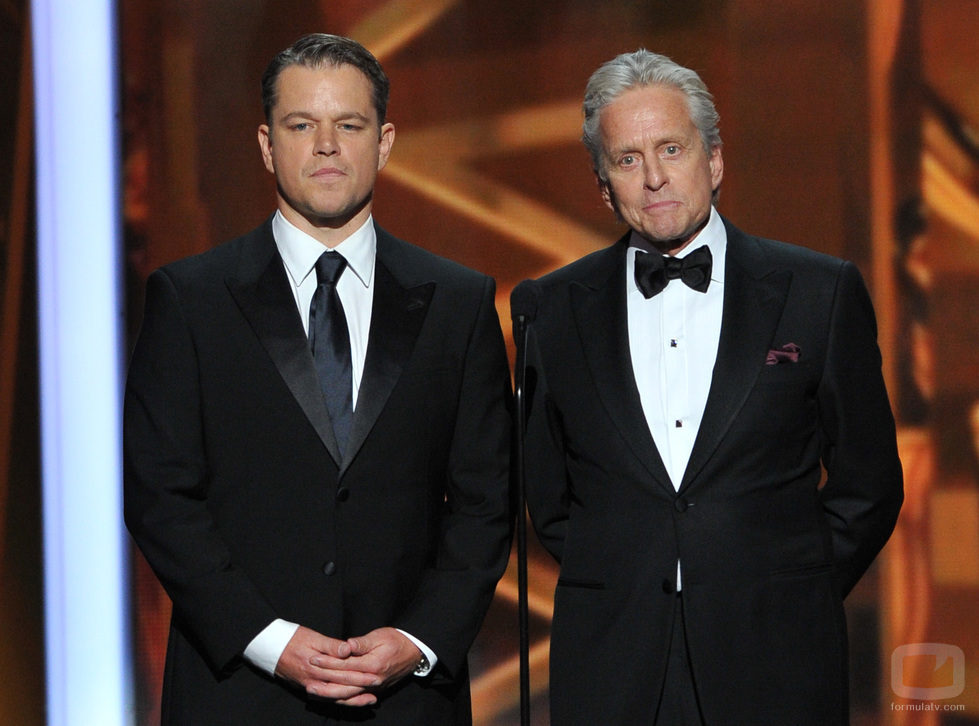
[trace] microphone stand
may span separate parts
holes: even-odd
[[[526,429],[526,348],[528,340],[528,316],[520,314],[514,319],[514,339],[516,346],[515,377],[515,405],[516,415],[514,461],[516,472],[517,499],[518,505],[516,528],[518,568],[518,618],[519,640],[520,726],[530,726],[529,638],[528,609],[526,495],[524,452],[524,437]]]

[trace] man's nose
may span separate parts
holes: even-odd
[[[649,189],[655,191],[667,183],[668,179],[662,164],[658,157],[654,156],[647,159],[644,166],[644,185]]]
[[[338,152],[338,147],[336,137],[336,129],[331,126],[323,126],[317,129],[314,147],[314,154],[319,155],[331,155]]]

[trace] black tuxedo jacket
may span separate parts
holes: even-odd
[[[378,229],[374,300],[366,362],[346,457],[340,460],[308,345],[269,221],[251,233],[201,255],[166,266],[148,278],[145,317],[129,370],[125,404],[125,509],[128,528],[174,602],[163,695],[164,724],[240,724],[278,726],[368,721],[379,726],[467,724],[471,722],[466,657],[507,560],[509,545],[509,375],[491,279],[412,246]],[[349,709],[311,701],[244,664],[240,654],[253,637],[275,618],[289,619],[337,639],[362,634],[382,625],[402,628],[432,647],[440,661],[428,679],[407,678],[370,709]]]
[[[554,726],[632,726],[653,722],[665,669],[673,617],[677,558],[682,562],[683,599],[692,668],[706,724],[845,724],[847,720],[846,636],[842,599],[865,571],[892,531],[903,496],[894,424],[882,380],[872,305],[854,265],[805,249],[745,235],[726,222],[728,237],[721,337],[704,416],[679,491],[675,491],[646,424],[630,360],[625,285],[627,238],[528,285],[540,302],[527,349],[531,392],[526,444],[528,503],[540,539],[560,563],[551,641],[551,713]],[[770,351],[797,344],[799,360],[766,364]],[[821,463],[828,473],[821,489]]]

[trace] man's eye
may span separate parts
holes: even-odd
[[[620,160],[620,164],[623,166],[630,166],[636,164],[636,157],[633,155],[624,155]]]
[[[680,153],[680,147],[677,145],[668,145],[665,149],[666,154],[670,156],[676,155]]]
[[[300,122],[292,125],[292,130],[297,131],[303,131],[308,128],[309,124],[304,122]]]

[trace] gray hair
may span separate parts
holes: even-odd
[[[357,41],[341,36],[318,33],[304,36],[272,59],[263,74],[261,82],[263,108],[267,123],[271,123],[271,112],[277,100],[277,79],[285,68],[297,65],[317,70],[328,64],[337,67],[344,64],[353,66],[362,72],[371,84],[373,104],[377,113],[379,126],[384,124],[389,96],[389,81],[377,59]]]
[[[592,75],[587,83],[583,105],[584,117],[582,141],[591,155],[594,171],[602,183],[607,183],[599,127],[601,110],[626,91],[638,86],[665,85],[673,87],[685,94],[692,122],[698,130],[708,155],[722,144],[718,127],[719,117],[713,102],[713,97],[697,73],[674,62],[665,56],[641,49],[631,53],[621,54],[599,67]]]

